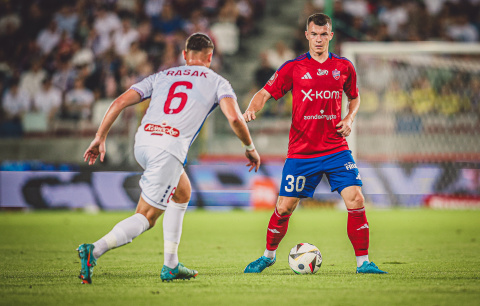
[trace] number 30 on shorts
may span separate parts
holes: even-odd
[[[296,193],[297,192],[301,192],[304,189],[306,180],[307,179],[303,176],[299,176],[295,179],[296,178],[292,175],[287,175],[286,177],[286,181],[287,185],[285,187],[285,191],[288,192],[293,192],[295,188]]]

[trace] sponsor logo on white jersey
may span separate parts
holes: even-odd
[[[331,120],[335,119],[338,117],[335,115],[324,115],[324,110],[320,110],[320,115],[317,114],[312,116],[304,116],[304,120],[322,120],[320,119]]]
[[[307,91],[301,90],[301,91],[304,95],[304,97],[302,101],[308,100],[313,101],[313,98],[320,99],[338,99],[342,96],[341,95],[340,91],[327,91],[329,90],[321,91],[313,91],[313,89],[311,89]]]
[[[146,124],[144,128],[145,132],[152,132],[151,136],[152,135],[159,135],[157,136],[169,135],[175,137],[179,137],[180,133],[178,129],[177,129],[167,125],[169,124],[165,120],[161,125],[151,124]]]
[[[365,224],[361,226],[361,227],[356,230],[358,231],[364,229],[368,229],[369,227],[367,223],[365,223]]]
[[[330,71],[326,70],[318,69],[317,74],[319,76],[328,75],[328,72]]]
[[[309,72],[308,72],[300,79],[312,79],[312,78]]]
[[[269,231],[273,233],[278,234],[280,233],[278,230],[274,229],[267,228],[268,230]]]
[[[355,163],[349,162],[344,165],[345,166],[347,170],[356,169],[357,167],[357,165]]]

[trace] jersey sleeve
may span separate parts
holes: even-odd
[[[270,79],[264,87],[265,90],[270,93],[275,100],[277,100],[283,96],[292,89],[293,83],[292,73],[294,64],[290,62],[286,62],[280,67]]]
[[[345,93],[349,99],[353,99],[357,97],[359,93],[357,82],[357,76],[356,71],[352,63],[348,61],[348,70],[349,74],[347,79],[345,83],[344,84],[344,88],[343,88]]]
[[[142,100],[149,98],[152,94],[154,81],[156,76],[156,74],[152,74],[141,81],[131,86],[132,87],[129,88],[134,90],[140,94]]]
[[[216,103],[219,103],[221,99],[226,98],[232,98],[236,100],[237,100],[236,94],[235,93],[231,85],[226,79],[222,78],[220,78],[219,85],[217,91],[217,99]]]

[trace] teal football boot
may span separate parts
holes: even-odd
[[[179,263],[174,269],[167,267],[169,266],[164,265],[162,268],[160,276],[162,280],[162,282],[165,281],[169,282],[175,279],[181,279],[186,280],[184,279],[190,280],[190,278],[194,278],[198,275],[198,271],[189,269],[185,267],[182,263]]]
[[[93,269],[96,265],[96,260],[93,255],[92,253],[94,248],[94,244],[81,244],[77,249],[79,257],[81,260],[81,269],[79,277],[82,281],[83,284],[89,284],[93,283],[91,278],[93,273]]]
[[[356,268],[356,273],[369,274],[387,274],[388,272],[383,271],[378,268],[373,262],[364,261],[362,265],[362,266]]]
[[[260,273],[266,268],[271,266],[275,263],[276,259],[276,257],[273,259],[263,256],[247,265],[244,271],[244,273]]]

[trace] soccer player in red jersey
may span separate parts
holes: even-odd
[[[266,249],[263,256],[249,264],[245,269],[244,273],[259,273],[276,262],[276,249],[287,232],[289,219],[299,202],[300,198],[312,197],[315,189],[325,173],[332,191],[337,191],[342,197],[348,210],[347,232],[354,249],[357,260],[357,273],[386,273],[378,268],[368,257],[369,235],[369,228],[365,213],[364,198],[361,189],[362,183],[360,175],[345,138],[350,134],[353,121],[359,109],[360,101],[355,68],[351,62],[328,51],[329,43],[333,36],[331,19],[325,14],[318,13],[310,16],[307,21],[306,37],[309,42],[309,52],[283,64],[261,90],[255,94],[244,114],[244,118],[248,122],[256,119],[255,113],[261,110],[267,101],[272,97],[277,100],[291,90],[293,98],[292,123],[290,127],[288,153],[283,170],[281,186],[276,207],[268,225]],[[344,91],[348,98],[348,114],[341,119],[342,95]]]

